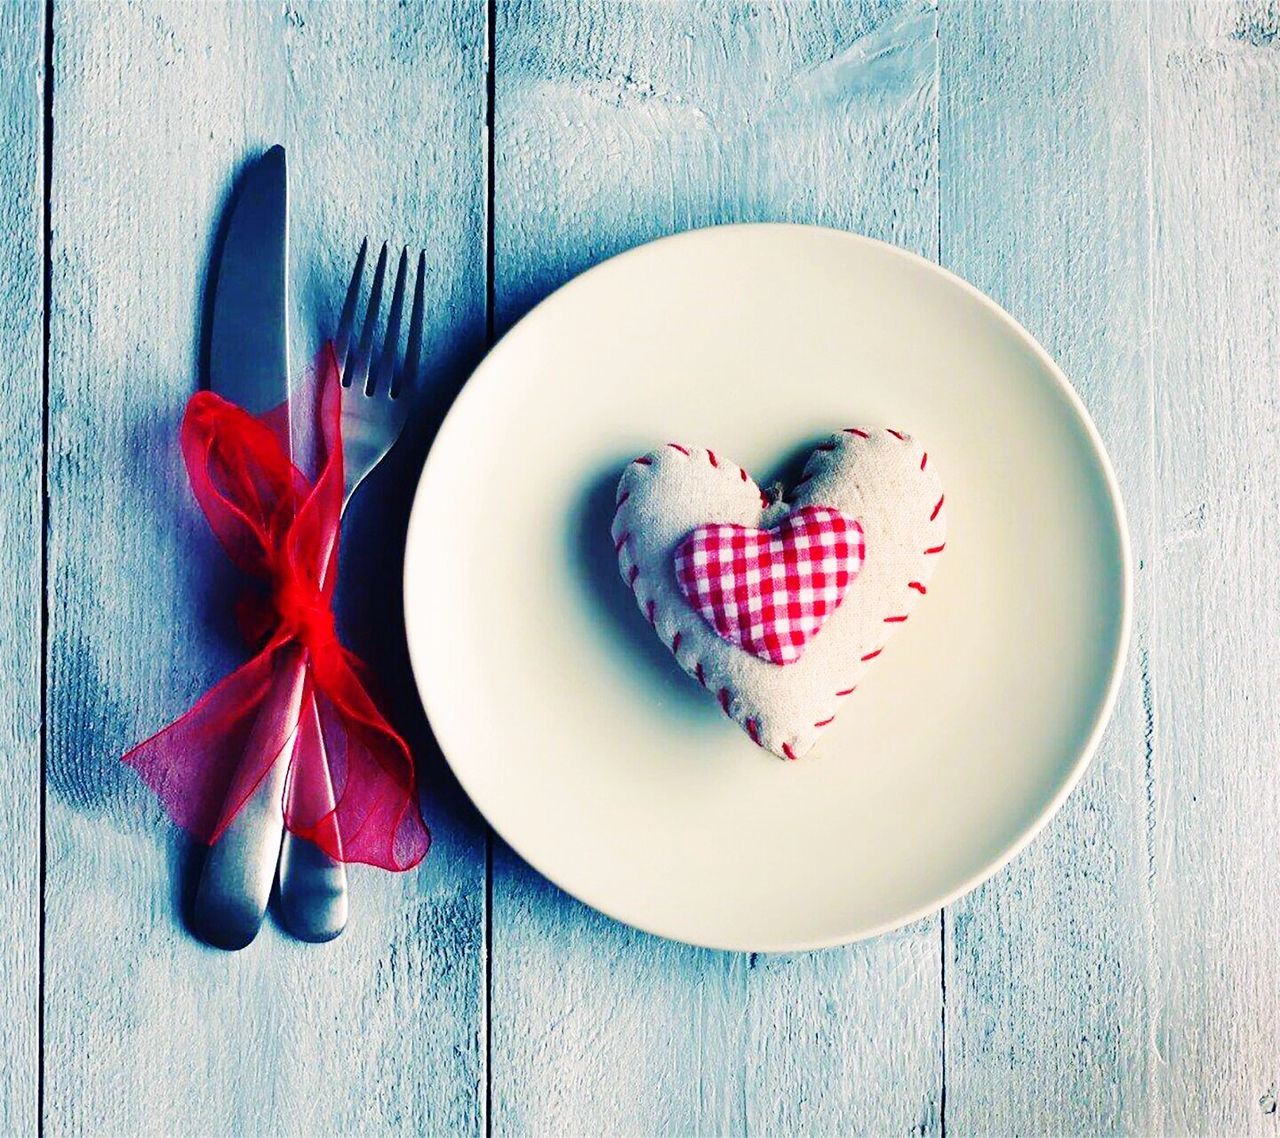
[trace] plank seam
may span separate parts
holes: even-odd
[[[933,154],[935,205],[935,254],[939,265],[944,264],[943,251],[942,139],[941,120],[941,90],[943,78],[942,54],[943,46],[941,34],[942,14],[938,8],[934,11],[934,150]],[[940,990],[939,1131],[942,1138],[947,1138],[947,937],[947,911],[944,906],[939,913],[939,944],[940,952],[939,975]],[[928,457],[926,452],[920,466],[923,471]],[[925,592],[923,584],[918,589]]]
[[[495,312],[495,179],[496,0],[486,0],[485,163],[486,167],[485,220],[485,351],[493,347],[496,317]],[[492,1001],[494,838],[492,829],[486,825],[485,840],[484,949],[484,1134],[489,1138],[493,1133],[492,1110]]]
[[[1147,868],[1145,930],[1146,935],[1147,1043],[1144,1053],[1147,1068],[1143,1073],[1145,1100],[1142,1110],[1147,1127],[1154,1133],[1164,1128],[1161,1100],[1156,1096],[1154,1084],[1163,1063],[1157,1018],[1150,1011],[1154,993],[1163,990],[1160,959],[1156,951],[1157,933],[1157,873],[1158,807],[1156,789],[1156,722],[1150,651],[1155,632],[1153,624],[1135,621],[1134,641],[1139,645],[1140,679],[1144,729],[1143,778],[1145,809],[1143,842]],[[1155,36],[1151,8],[1146,9],[1146,83],[1145,117],[1147,218],[1146,247],[1147,333],[1143,352],[1146,387],[1148,437],[1153,441],[1147,451],[1147,481],[1151,519],[1160,519],[1157,404],[1155,394],[1157,304],[1155,283],[1157,234],[1154,108],[1155,94]],[[1152,558],[1147,592],[1152,596],[1158,584],[1158,545],[1146,543],[1146,554]],[[1145,567],[1141,560],[1130,571],[1134,576]]]
[[[941,175],[942,161],[941,101],[942,69],[941,11],[935,8],[934,17],[934,59],[935,63],[934,88],[934,150],[933,154],[935,205],[935,255],[940,266],[944,264],[942,245],[942,208]],[[923,461],[920,469],[924,469]]]
[[[947,1096],[947,1020],[946,989],[947,982],[946,965],[947,957],[946,944],[947,911],[944,907],[940,912],[940,944],[941,948],[940,973],[940,1085],[939,1108],[939,1127],[941,1138],[946,1138],[947,1126],[946,1114]]]
[[[495,64],[496,42],[496,0],[486,0],[486,101],[485,112],[486,138],[485,261],[486,348],[492,347],[494,340],[495,318],[495,223],[494,219],[495,199],[495,101],[496,81]]]
[[[38,932],[37,1025],[37,1134],[43,1138],[45,1127],[45,1016],[46,962],[47,794],[49,636],[49,540],[50,506],[49,469],[50,441],[49,427],[52,272],[52,239],[51,208],[53,133],[54,0],[44,0],[43,84],[42,225],[42,406],[40,472],[41,485],[40,576],[41,588],[40,621],[39,831],[38,874],[40,895]]]

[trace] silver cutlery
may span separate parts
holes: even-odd
[[[211,944],[239,950],[254,939],[263,921],[278,867],[283,913],[289,929],[306,940],[328,940],[344,929],[348,910],[345,868],[311,843],[284,835],[283,807],[294,736],[281,737],[279,723],[297,722],[301,714],[316,715],[314,700],[303,706],[303,670],[297,666],[302,647],[288,647],[277,662],[277,679],[250,733],[245,753],[276,752],[268,773],[205,857],[192,911],[194,929]],[[282,405],[289,412],[288,237],[287,161],[283,147],[276,146],[255,163],[243,178],[229,217],[214,284],[208,377],[210,389],[255,415]],[[362,246],[345,301],[336,339],[343,382],[342,417],[345,475],[343,512],[357,486],[387,453],[403,427],[417,382],[422,347],[425,256],[419,256],[404,359],[398,355],[407,281],[407,250],[400,256],[385,333],[375,359],[373,352],[387,268],[387,246],[380,253],[359,342],[351,340],[367,255],[367,240]]]
[[[368,251],[367,238],[360,249],[345,299],[334,344],[343,384],[341,415],[344,468],[343,515],[355,491],[390,450],[402,431],[419,384],[424,315],[425,253],[419,253],[403,359],[399,354],[408,274],[408,249],[401,250],[381,347],[375,345],[387,270],[388,246],[384,243],[379,254],[359,338],[352,340]],[[308,840],[285,833],[279,864],[280,902],[285,925],[298,938],[314,942],[328,941],[342,932],[349,914],[346,867]],[[330,785],[328,806],[336,805]]]

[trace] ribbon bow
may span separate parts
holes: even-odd
[[[203,843],[214,844],[278,760],[290,762],[284,805],[285,826],[340,861],[365,863],[396,871],[412,868],[425,856],[431,840],[419,810],[414,767],[405,743],[378,711],[358,675],[362,662],[339,643],[332,614],[343,491],[341,395],[336,358],[328,348],[308,388],[315,421],[304,449],[314,481],[289,459],[288,419],[277,410],[256,417],[210,392],[198,392],[188,403],[181,429],[181,444],[193,492],[215,535],[234,564],[264,587],[240,605],[241,624],[251,642],[263,645],[252,659],[221,681],[179,719],[123,756],[163,802],[173,820]],[[246,754],[246,745],[260,716],[268,716],[268,730],[253,733],[267,744]],[[280,686],[301,690],[301,704],[270,698]]]

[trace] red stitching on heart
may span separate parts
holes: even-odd
[[[676,450],[687,457],[690,455],[689,449],[679,444],[670,441],[667,446]]]
[[[844,432],[867,440],[870,436],[868,432],[860,428],[845,428]]]
[[[784,743],[782,749],[788,760],[796,762],[797,758],[789,743]]]
[[[648,456],[641,456],[633,459],[633,464],[644,466],[648,466],[652,464],[652,458]]]
[[[822,452],[830,452],[836,450],[836,444],[832,442],[828,442],[818,445],[815,449]]]
[[[945,493],[939,499],[930,515],[930,522],[936,521],[945,500]],[[926,585],[918,581],[909,581],[907,587],[923,595],[927,593]],[[883,623],[900,623],[908,620],[908,614],[886,616]],[[887,432],[902,441],[909,441],[904,434],[892,428],[884,428]],[[924,551],[925,555],[941,553],[945,547],[945,542]],[[866,662],[875,658],[883,651],[882,647],[862,657],[861,661]],[[920,466],[922,472],[927,468],[928,454],[926,450],[922,455]],[[856,685],[846,690],[835,693],[839,697],[849,695],[856,689]],[[848,433],[859,434],[866,438],[866,434],[853,429],[846,429]],[[832,720],[828,720],[814,726],[823,726]]]
[[[719,464],[714,452],[708,448],[707,453],[710,463],[714,467],[718,468]]]
[[[729,688],[721,687],[718,694],[719,702],[725,714],[732,718],[730,706],[733,695]],[[762,746],[759,723],[754,717],[745,725],[748,733],[756,744]],[[634,593],[640,574],[639,563],[632,563],[627,572],[628,583]],[[646,600],[645,610],[650,623],[656,630],[656,598],[650,598]],[[627,543],[631,536],[626,530],[615,543],[615,551],[620,563]],[[695,662],[695,676],[703,687],[707,687],[707,680],[703,664],[700,660]],[[682,642],[682,634],[678,629],[673,636],[671,647],[673,654],[677,653]],[[630,494],[624,491],[615,509],[615,516]],[[652,461],[648,456],[633,461],[642,465],[650,465]],[[673,443],[669,445],[685,454],[690,454],[685,448]],[[741,470],[743,481],[747,480],[746,471]]]
[[[622,507],[630,498],[630,491],[624,491],[615,504],[614,518],[615,518]]]
[[[835,717],[834,715],[826,719],[819,721],[814,724],[815,728],[825,727],[834,721]]]
[[[744,468],[740,468],[740,475],[743,482],[749,481],[747,472]]]

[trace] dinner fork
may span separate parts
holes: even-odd
[[[344,469],[343,515],[356,489],[389,452],[402,431],[419,386],[424,314],[425,252],[419,252],[403,359],[399,356],[408,272],[408,248],[400,252],[381,348],[375,352],[375,338],[382,305],[389,250],[385,242],[378,256],[359,339],[353,339],[368,251],[367,237],[360,247],[333,343],[342,381],[341,425]],[[346,867],[311,842],[285,832],[279,866],[280,901],[285,925],[300,939],[316,942],[331,940],[344,930],[349,911]],[[337,805],[332,784],[326,787],[328,809]],[[315,716],[315,703],[311,700],[306,713]]]

